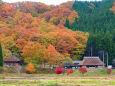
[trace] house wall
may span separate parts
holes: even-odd
[[[5,63],[5,65],[10,66],[15,66],[20,64],[17,63]]]

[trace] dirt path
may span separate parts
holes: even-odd
[[[42,77],[5,77],[4,79],[0,79],[0,82],[14,82],[19,81],[17,82],[24,81],[48,81],[61,80],[73,80],[71,81],[78,80],[83,81],[86,80],[84,81],[97,80],[101,80],[106,81],[111,80],[115,80],[115,78],[113,77],[67,77],[69,76],[61,77],[49,77],[45,76],[47,77],[44,76]]]
[[[0,83],[7,82],[18,82],[27,81],[31,82],[34,81],[56,81],[56,80],[60,81],[58,80],[63,81],[71,81],[69,80],[74,81],[90,81],[94,80],[95,82],[95,80],[106,81],[112,80],[115,81],[115,76],[111,75],[113,76],[105,77],[101,77],[97,76],[93,77],[83,76],[79,77],[81,76],[71,76],[63,75],[49,74],[22,74],[19,76],[15,74],[8,74],[10,75],[5,75],[4,78],[0,78]],[[4,76],[2,75],[0,75],[0,76]]]

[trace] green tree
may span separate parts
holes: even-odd
[[[38,16],[37,12],[32,12],[32,16],[34,17],[38,17]]]
[[[114,59],[113,51],[114,49],[114,45],[112,40],[112,36],[111,36],[110,32],[106,32],[108,33],[105,33],[105,35],[102,34],[98,34],[96,37],[96,44],[97,46],[96,47],[98,51],[101,50],[102,50],[106,53],[107,52],[109,56],[109,64],[112,64],[112,60]],[[105,55],[105,57],[106,57],[106,56]],[[105,59],[106,61],[106,58]]]
[[[0,66],[3,66],[3,62],[4,64],[3,60],[2,49],[1,42],[0,44]]]
[[[70,28],[70,24],[68,19],[67,18],[64,26]]]
[[[90,2],[78,1],[76,0],[73,5],[73,9],[79,14],[79,20],[75,19],[74,23],[69,25],[69,27],[66,25],[64,25],[73,30],[78,30],[86,32],[89,32],[90,35],[88,40],[87,47],[85,55],[87,56],[91,56],[91,52],[92,52],[92,56],[98,56],[100,51],[104,51],[105,53],[108,52],[109,58],[109,64],[112,64],[112,61],[115,57],[113,56],[115,56],[114,52],[115,52],[115,23],[114,24],[115,20],[115,16],[114,12],[109,9],[112,8],[113,4],[115,0],[103,0],[98,2],[94,1]],[[106,55],[105,56],[106,58]]]

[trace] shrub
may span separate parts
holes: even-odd
[[[56,74],[62,74],[63,73],[63,69],[60,67],[59,67],[55,70]]]
[[[36,71],[32,63],[29,63],[26,68],[27,73],[34,73]]]
[[[66,73],[68,74],[66,75],[72,74],[74,72],[73,69],[69,69]]]
[[[79,72],[83,74],[87,72],[87,69],[85,68],[81,68],[80,67]]]
[[[111,74],[112,69],[106,69],[106,72],[108,75]]]

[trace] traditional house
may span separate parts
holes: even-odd
[[[83,61],[78,64],[80,67],[88,67],[86,68],[93,67],[100,68],[101,67],[102,68],[104,64],[100,59],[99,57],[84,57]]]
[[[4,64],[8,66],[14,66],[19,65],[20,61],[20,59],[14,55],[12,55],[4,59]]]

